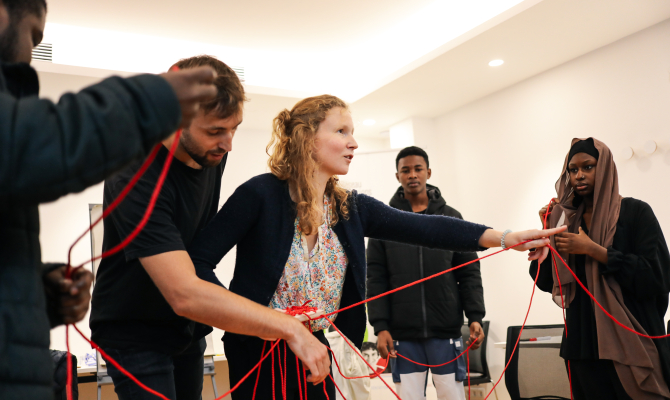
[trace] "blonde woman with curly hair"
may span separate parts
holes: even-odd
[[[498,246],[512,246],[527,240],[533,240],[514,249],[522,251],[547,246],[547,237],[564,229],[499,232],[484,226],[449,217],[402,212],[363,194],[348,191],[339,186],[337,176],[347,174],[357,146],[352,118],[347,104],[335,96],[324,95],[301,100],[290,110],[284,110],[274,119],[272,137],[268,148],[270,173],[257,176],[240,186],[193,243],[190,253],[200,278],[219,284],[213,270],[227,252],[237,244],[236,264],[230,291],[276,310],[307,303],[328,313],[365,299],[366,266],[364,237],[370,237],[449,250],[476,251]],[[224,338],[225,351],[229,362],[231,386],[236,384],[260,359],[264,344],[262,339],[227,332]],[[360,349],[366,324],[365,307],[356,307],[336,315],[338,328]],[[275,391],[281,393],[280,365],[286,377],[288,399],[299,399],[299,379],[295,356],[289,348],[286,368],[276,360]],[[258,398],[271,399],[272,361],[269,357],[262,365],[257,390]],[[252,399],[256,379],[248,379],[232,394],[234,399]],[[318,340],[327,345],[323,330],[328,327],[328,320],[320,319],[310,322],[310,329]],[[310,371],[309,382],[320,383],[329,375],[328,365],[322,370]],[[325,399],[324,388],[309,384],[309,399]],[[330,379],[325,383],[329,398],[335,399],[334,387]],[[532,259],[545,258],[545,248],[530,253]]]

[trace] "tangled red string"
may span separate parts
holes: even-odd
[[[72,249],[92,228],[107,217],[123,200],[139,180],[156,157],[161,145],[156,146],[129,183],[119,196],[87,230],[77,238],[69,251],[66,277],[71,277],[73,272],[87,263],[113,254],[125,248],[143,229],[150,217],[172,161],[181,131],[180,129],[176,134],[168,155],[144,215],[140,222],[130,235],[115,247],[73,268],[71,264]],[[424,278],[324,315],[313,318],[307,316],[309,320],[326,318],[334,329],[343,336],[345,342],[363,359],[365,363],[398,399],[400,398],[380,375],[360,354],[328,317],[341,312],[391,294],[479,261],[528,242],[525,241],[517,244]],[[549,246],[555,271],[558,277],[556,256],[572,275],[580,286],[603,312],[619,326],[640,336],[652,339],[670,338],[670,334],[655,336],[650,336],[636,331],[624,325],[608,312],[594,297],[553,247]],[[168,400],[165,396],[149,388],[121,366],[97,345],[89,339],[75,326],[75,330],[110,363],[144,390],[164,400]],[[277,339],[265,355],[265,345],[260,360],[232,389],[215,399],[220,400],[234,391],[258,368],[257,386],[262,362],[269,356],[274,360],[274,351],[281,340]],[[67,367],[67,399],[72,400],[72,364],[69,345],[69,323],[66,327]],[[538,263],[538,270],[535,278],[528,309],[512,353],[516,350],[530,311],[540,270],[540,263]],[[306,302],[303,306],[289,307],[286,311],[291,315],[304,315],[316,311],[316,307],[309,307]],[[301,383],[300,362],[296,356],[296,361],[300,398],[302,400],[302,383],[304,381],[305,399],[307,395],[307,387],[306,370],[302,367],[302,381]],[[284,368],[280,368],[280,377],[282,381],[282,397],[286,399],[286,386],[285,381],[287,374],[285,359]],[[510,358],[500,377],[484,400],[489,397],[501,380],[510,363]],[[454,361],[465,353],[469,367],[469,351],[474,342],[467,349],[453,360],[441,365],[445,365]],[[272,362],[273,398],[275,398],[274,389],[274,361]],[[330,374],[328,374],[341,396],[343,394]],[[572,398],[572,392],[570,366],[568,361],[568,371]],[[333,357],[339,373],[344,377],[335,358]],[[404,359],[417,364],[427,366],[413,361],[400,355]],[[563,317],[567,336],[567,328],[564,311]],[[545,229],[549,211],[544,218]],[[347,379],[355,379],[368,377],[345,377]],[[328,398],[324,380],[323,384],[324,392]],[[287,353],[285,347],[284,360]]]

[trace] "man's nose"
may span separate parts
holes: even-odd
[[[219,143],[218,146],[219,148],[224,150],[228,152],[232,151],[233,145],[232,147],[233,136],[230,134],[226,134]]]

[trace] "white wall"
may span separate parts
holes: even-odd
[[[441,188],[448,202],[463,213],[464,218],[500,229],[524,229],[541,227],[537,211],[555,195],[554,187],[572,138],[593,136],[605,142],[614,152],[618,170],[621,194],[644,200],[652,206],[666,234],[670,234],[670,210],[666,206],[670,188],[668,177],[670,170],[670,20],[652,27],[435,119],[435,129],[429,154],[433,161],[433,183]],[[487,310],[487,319],[491,321],[490,342],[505,341],[507,326],[521,324],[528,306],[533,283],[528,273],[528,263],[524,254],[511,252],[482,261],[482,272]],[[561,312],[546,293],[537,292],[527,324],[562,324]],[[500,376],[504,362],[504,351],[490,346],[488,356],[494,381]],[[660,147],[653,155],[647,155],[641,150],[645,140],[656,140]],[[618,155],[625,146],[632,146],[637,154],[630,160],[622,161]]]

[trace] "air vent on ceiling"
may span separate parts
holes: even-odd
[[[48,43],[42,43],[32,49],[32,58],[35,60],[39,60],[43,61],[52,62],[53,52],[53,45]]]
[[[245,74],[244,67],[231,67],[233,70],[237,75],[241,82],[245,82]]]

